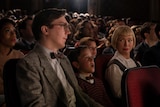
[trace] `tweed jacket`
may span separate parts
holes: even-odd
[[[68,107],[68,105],[65,92],[63,87],[58,77],[44,53],[42,48],[40,45],[36,45],[34,49],[30,52],[23,58],[18,61],[17,66],[16,76],[17,80],[17,86],[19,93],[22,107]],[[76,98],[76,107],[101,107],[101,105],[97,103],[92,99],[84,93],[82,91],[78,84],[78,83],[73,70],[69,61],[65,55],[63,58],[60,58],[60,63],[64,71],[66,77],[68,81],[74,90],[74,91]]]

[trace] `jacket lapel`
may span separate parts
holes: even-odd
[[[67,105],[67,101],[63,99],[66,99],[66,95],[63,87],[58,77],[57,76],[56,72],[54,71],[50,63],[45,55],[43,51],[39,45],[36,45],[35,51],[38,51],[36,52],[38,55],[40,60],[40,64],[42,65],[40,65],[43,69],[44,76],[45,76],[51,86],[54,90],[57,95],[62,102]]]
[[[61,58],[60,61],[60,63],[62,67],[65,74],[66,78],[70,84],[73,88],[77,88],[78,87],[74,85],[77,84],[78,84],[78,83],[73,70],[71,65],[70,64],[69,60],[66,59],[68,58],[63,57],[65,58]]]

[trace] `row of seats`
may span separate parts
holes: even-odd
[[[121,83],[123,84],[121,86],[122,90],[122,95],[123,107],[160,107],[160,84],[159,86],[160,80],[160,69],[159,67],[155,65],[150,65],[152,66],[145,66],[133,68],[129,69],[123,74]],[[96,65],[95,76],[99,78],[103,81],[106,86],[108,84],[105,84],[104,75],[108,62],[112,57],[113,55],[109,54],[111,55],[100,54],[102,55],[98,55],[95,60]]]
[[[160,73],[160,69],[158,66],[152,65],[150,66],[144,66],[136,68],[133,68],[128,70],[123,74],[121,84],[122,82],[122,98],[124,107],[160,107]]]
[[[160,68],[154,65],[152,66],[145,66],[129,69],[123,74],[122,79],[122,89],[123,107],[160,107],[160,84],[159,86],[160,78]],[[5,64],[3,73],[4,75],[4,91],[6,103],[6,107],[21,107],[20,102],[20,100],[17,88],[16,79],[16,64],[19,59],[11,59]],[[96,72],[98,77],[102,79],[103,78],[103,74],[105,69],[105,67],[112,55],[101,55],[103,56],[98,56],[96,60]]]

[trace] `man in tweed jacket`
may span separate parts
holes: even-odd
[[[37,41],[37,43],[32,51],[27,54],[24,58],[19,61],[18,61],[16,74],[17,82],[17,86],[19,93],[22,107],[102,107],[101,105],[97,103],[85,94],[83,93],[81,89],[80,89],[73,71],[69,61],[63,54],[58,51],[58,50],[64,48],[65,44],[68,34],[70,34],[69,25],[65,18],[65,10],[59,9],[55,9],[51,8],[53,9],[48,9],[42,10],[37,14],[36,15],[33,22],[32,28],[35,38]]]

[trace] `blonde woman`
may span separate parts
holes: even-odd
[[[117,64],[113,63],[111,64],[112,61],[116,59],[117,60],[124,66],[127,68],[132,68],[137,66],[136,60],[135,62],[130,56],[130,53],[133,48],[135,47],[136,43],[135,35],[131,28],[128,26],[124,25],[122,26],[117,27],[113,33],[111,40],[111,44],[116,50],[116,51],[114,55],[109,62],[105,73],[105,78],[108,83],[109,87],[110,85],[111,91],[112,93],[115,98],[121,98],[121,80],[123,72],[119,66]]]

